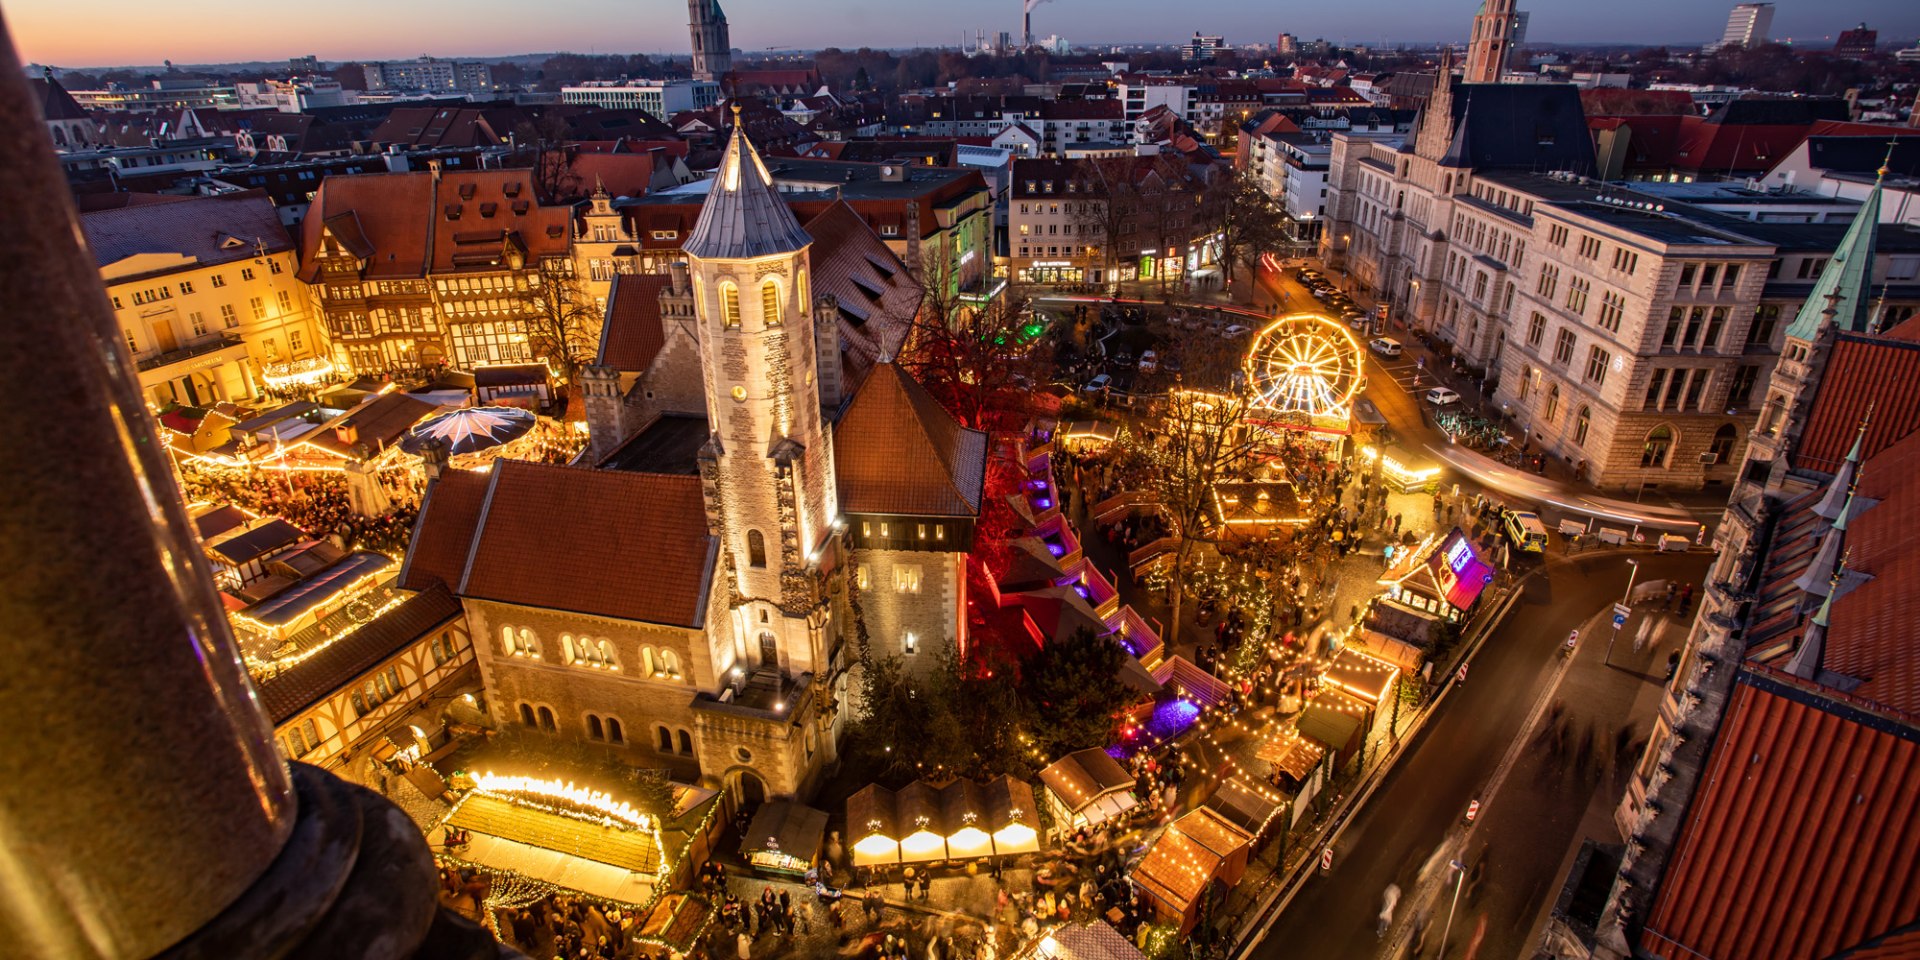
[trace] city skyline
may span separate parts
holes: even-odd
[[[685,16],[676,3],[657,2],[658,12],[606,0],[572,0],[567,15],[528,25],[508,18],[515,6],[494,0],[459,5],[425,4],[397,8],[350,0],[333,17],[292,30],[267,20],[209,32],[202,23],[183,22],[168,9],[122,0],[103,0],[84,18],[49,0],[15,3],[7,12],[23,60],[75,69],[173,61],[177,64],[267,61],[312,53],[327,61],[399,59],[421,55],[486,58],[548,52],[685,54]],[[1396,17],[1394,35],[1362,33],[1343,11],[1263,9],[1239,2],[1199,16],[1136,0],[1102,2],[1097,24],[1089,21],[1088,0],[1051,0],[1034,12],[1036,35],[1058,34],[1077,44],[1176,42],[1195,30],[1226,36],[1230,43],[1269,43],[1282,31],[1346,43],[1385,44],[1464,40],[1464,4],[1433,5]],[[940,5],[926,0],[906,0],[922,13],[876,20],[862,0],[833,0],[813,5],[804,19],[771,0],[733,0],[727,5],[735,47],[749,53],[772,49],[952,46],[961,35],[1015,28],[1011,4]],[[1679,8],[1649,0],[1626,0],[1602,10],[1577,6],[1569,0],[1536,0],[1522,5],[1531,14],[1530,39],[1540,43],[1706,44],[1719,38],[1730,4],[1693,0]],[[1891,0],[1864,0],[1814,9],[1780,8],[1771,31],[1775,38],[1827,43],[1838,31],[1864,21],[1889,42],[1920,34],[1920,12]],[[363,25],[376,17],[389,25],[378,38],[368,36]],[[107,37],[94,27],[105,19],[122,26]]]

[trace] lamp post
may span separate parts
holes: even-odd
[[[1630,567],[1629,579],[1621,601],[1622,606],[1630,607],[1630,601],[1632,586],[1638,570],[1638,563],[1636,559],[1628,558],[1627,562]],[[1611,651],[1621,629],[1617,624],[1611,631],[1606,655],[1603,659],[1603,666],[1610,666]]]
[[[1449,867],[1454,875],[1455,889],[1450,905],[1447,920],[1443,928],[1443,934],[1436,957],[1444,957],[1446,953],[1447,942],[1457,906],[1462,884],[1466,870],[1465,865],[1457,859],[1449,859]]]

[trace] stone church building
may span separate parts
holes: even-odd
[[[962,427],[891,358],[908,334],[921,297],[912,273],[861,218],[837,203],[802,226],[775,188],[760,156],[736,126],[699,219],[668,275],[619,275],[610,293],[598,362],[582,374],[592,444],[578,463],[565,466],[498,460],[487,473],[444,471],[431,485],[400,582],[411,590],[445,582],[464,603],[495,722],[604,745],[628,760],[725,787],[736,802],[810,794],[844,730],[847,672],[858,657],[850,596],[854,594],[874,652],[929,665],[950,645],[964,643],[965,561],[984,490],[987,437]]]

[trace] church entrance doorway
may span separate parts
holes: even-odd
[[[773,633],[763,632],[759,637],[760,655],[760,662],[763,667],[770,667],[777,668],[779,663],[777,639]]]

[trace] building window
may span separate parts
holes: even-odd
[[[1824,257],[1812,257],[1801,260],[1797,274],[1799,279],[1818,279],[1823,272],[1828,260]]]
[[[749,565],[754,568],[765,568],[767,564],[765,541],[763,534],[757,530],[749,530],[747,536],[747,542],[749,557]]]
[[[604,720],[607,741],[616,744],[625,744],[623,725],[615,718],[609,717]]]
[[[917,653],[917,638],[915,634],[909,631],[904,634],[903,641],[903,646],[905,654],[910,655]]]
[[[189,313],[189,319],[190,327],[194,336],[202,336],[206,334],[208,330],[207,324],[203,313],[196,311]]]
[[[1656,368],[1651,373],[1643,403],[1643,409],[1657,409],[1666,378],[1670,371],[1663,368]]]
[[[537,638],[530,629],[522,627],[503,626],[501,631],[504,651],[508,655],[540,659],[541,655]]]
[[[1714,307],[1711,311],[1706,331],[1700,347],[1704,350],[1711,350],[1717,348],[1721,336],[1724,330],[1729,311],[1727,307]]]
[[[256,277],[252,268],[242,268],[240,272],[243,281],[251,281]]]
[[[518,707],[518,711],[521,722],[524,726],[530,727],[537,727],[537,722],[533,708],[530,704],[522,703]]]
[[[595,668],[617,670],[618,667],[611,642],[606,640],[563,634],[562,639],[564,656],[567,663]]]
[[[1604,384],[1609,363],[1611,359],[1609,353],[1596,345],[1590,347],[1589,357],[1585,373],[1585,380],[1597,386]]]
[[[1538,348],[1543,339],[1546,326],[1546,317],[1538,312],[1533,312],[1530,317],[1527,335],[1527,342],[1530,347]]]
[[[549,732],[555,732],[557,728],[555,717],[551,709],[545,706],[540,706],[537,711],[540,729]]]
[[[1590,287],[1587,280],[1577,277],[1570,280],[1566,308],[1575,315],[1582,315],[1587,304],[1588,294]]]
[[[288,337],[289,350],[295,354],[303,350],[303,341],[301,331],[297,330],[289,330]]]
[[[1553,355],[1553,362],[1563,367],[1570,365],[1576,343],[1576,336],[1571,330],[1563,329],[1558,332]]]
[[[1618,332],[1624,312],[1624,296],[1610,291],[1604,291],[1602,298],[1602,303],[1598,316],[1598,325],[1610,332]]]
[[[252,297],[249,301],[252,317],[256,320],[264,319],[266,315],[263,297]]]
[[[193,283],[189,280],[179,282],[179,290],[182,295],[191,295],[194,291]]]
[[[1723,425],[1717,429],[1710,446],[1714,464],[1725,464],[1730,462],[1737,437],[1737,427],[1730,423]]]
[[[605,739],[604,729],[600,718],[593,714],[587,714],[586,719],[587,736],[590,740],[601,741]]]
[[[222,304],[219,308],[224,328],[229,329],[236,328],[239,324],[235,307],[231,304]]]
[[[267,264],[269,269],[269,273],[275,275],[282,273],[283,269],[282,264],[276,259],[268,259]]]
[[[1780,304],[1761,304],[1756,309],[1753,321],[1748,331],[1747,344],[1748,348],[1769,346],[1776,330],[1781,312]]]
[[[1752,390],[1757,381],[1759,367],[1752,365],[1743,365],[1737,369],[1729,388],[1726,405],[1731,408],[1745,407],[1750,400]]]
[[[283,314],[292,312],[292,306],[290,292],[283,290],[277,292],[277,302],[280,310]]]
[[[1667,466],[1673,444],[1673,433],[1670,427],[1663,425],[1653,429],[1647,436],[1643,446],[1641,464],[1642,468],[1663,468]]]
[[[1588,436],[1591,420],[1591,412],[1590,407],[1584,405],[1577,411],[1574,438],[1576,445],[1584,446]]]
[[[227,285],[223,274],[215,274],[211,276],[211,286],[215,288],[222,288]]]
[[[917,594],[921,591],[922,577],[922,568],[917,564],[900,564],[894,568],[894,579],[897,593]]]
[[[1550,265],[1542,265],[1536,293],[1545,300],[1552,300],[1556,292],[1559,273],[1557,267]]]
[[[678,729],[677,734],[679,748],[678,752],[684,755],[692,756],[694,752],[693,742],[690,731],[683,729]]]
[[[740,309],[738,288],[731,283],[722,284],[721,293],[723,320],[723,326],[730,329],[736,329],[740,327]]]
[[[767,280],[762,284],[761,293],[763,320],[767,326],[776,326],[781,325],[782,321],[780,309],[780,293],[777,284],[772,280]]]
[[[1556,383],[1550,387],[1543,412],[1543,421],[1551,425],[1556,416],[1558,404],[1560,400],[1560,385]]]
[[[656,729],[657,746],[660,753],[673,753],[673,732],[667,727],[659,724]]]

